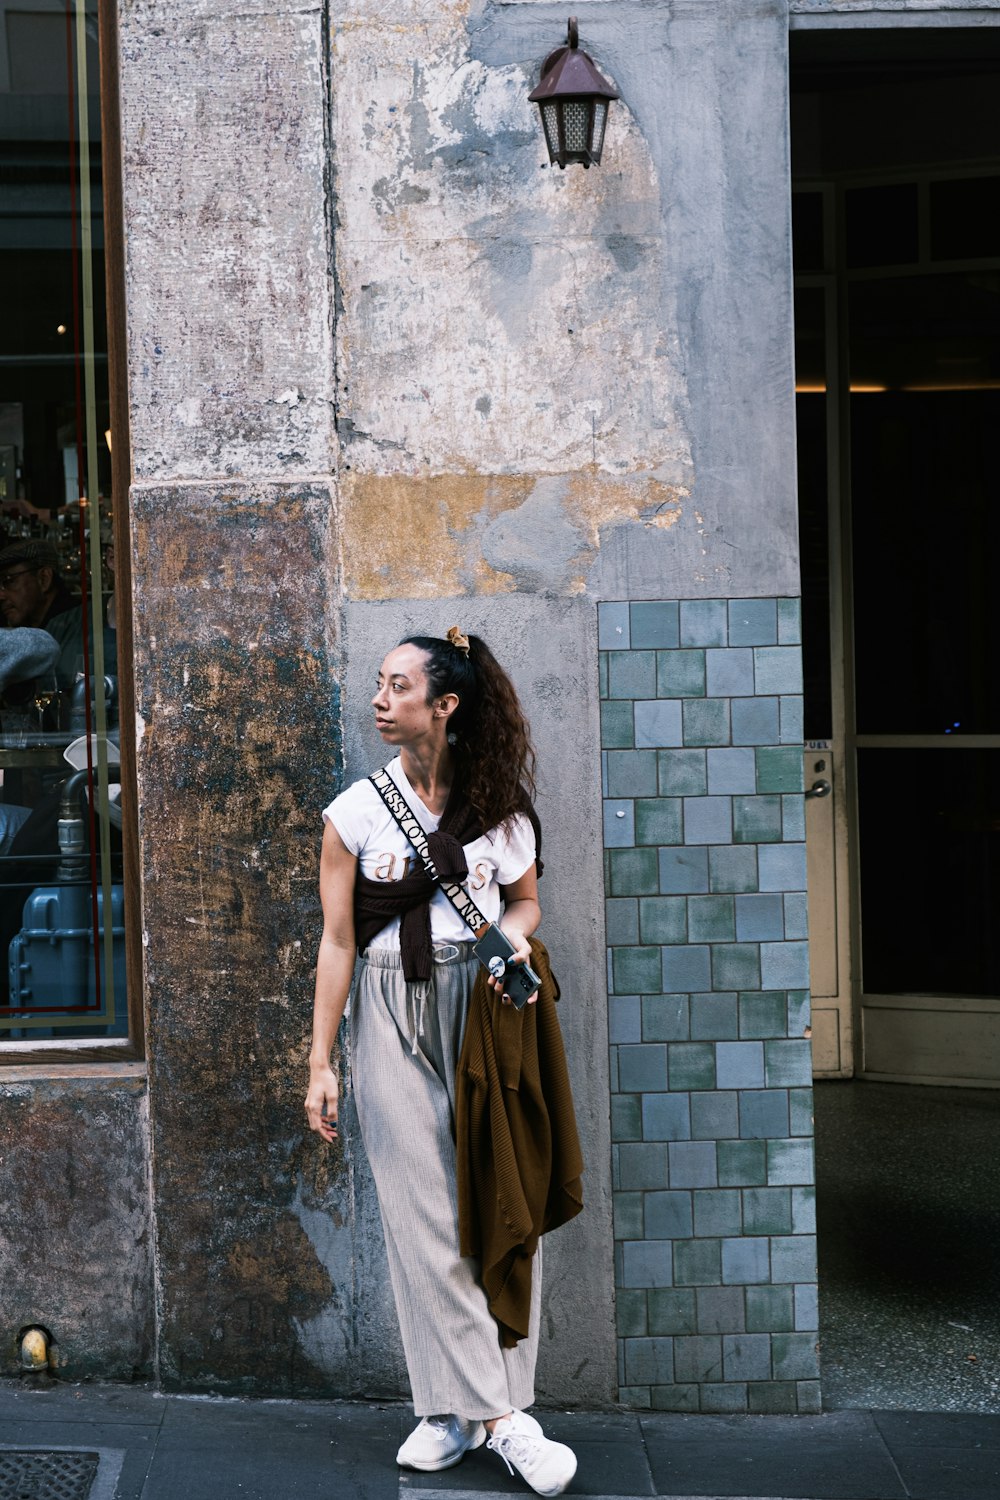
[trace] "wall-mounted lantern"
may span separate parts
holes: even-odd
[[[579,49],[577,20],[572,16],[568,22],[567,45],[552,52],[544,62],[539,83],[529,95],[529,101],[538,103],[551,165],[557,163],[563,170],[568,163],[578,163],[586,167],[600,163],[610,101],[621,97],[609,81],[602,76],[586,52]]]

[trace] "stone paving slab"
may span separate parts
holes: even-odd
[[[0,1380],[0,1443],[10,1447],[100,1449],[122,1460],[114,1500],[281,1500],[313,1494],[345,1500],[519,1500],[530,1493],[485,1446],[452,1470],[426,1475],[396,1469],[395,1450],[414,1422],[404,1405],[179,1396],[144,1387],[58,1385],[44,1392]],[[946,1500],[995,1500],[1000,1493],[1000,1415],[841,1411],[817,1417],[723,1416],[549,1411],[540,1414],[547,1431],[575,1448],[581,1462],[570,1493],[602,1500]]]

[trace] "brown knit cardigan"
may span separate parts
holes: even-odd
[[[503,1005],[487,984],[485,970],[479,974],[472,993],[458,1072],[456,1135],[460,1248],[463,1255],[480,1258],[481,1278],[504,1347],[512,1347],[528,1333],[533,1255],[540,1235],[572,1219],[582,1208],[582,1162],[567,1068],[556,1008],[559,991],[544,944],[533,938],[531,964],[542,980],[537,1001],[519,1010]]]

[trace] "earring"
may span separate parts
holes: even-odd
[[[454,731],[447,732],[447,742],[450,746],[454,746],[457,742],[458,737]]]

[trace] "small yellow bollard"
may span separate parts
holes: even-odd
[[[20,1362],[23,1370],[36,1372],[49,1369],[49,1344],[48,1337],[42,1329],[34,1327],[29,1329],[22,1335],[20,1351]]]

